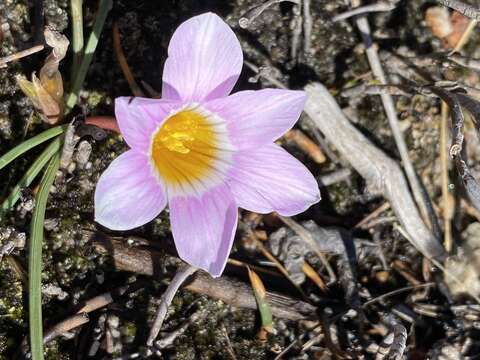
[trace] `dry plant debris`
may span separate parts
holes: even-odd
[[[472,359],[480,352],[479,330],[480,314],[479,244],[480,218],[480,40],[476,26],[480,16],[480,7],[472,1],[448,0],[311,1],[307,0],[157,1],[149,0],[138,3],[117,0],[107,21],[76,108],[63,112],[63,86],[71,84],[67,69],[80,58],[67,52],[70,30],[69,3],[52,0],[34,3],[33,18],[22,1],[8,0],[0,4],[0,156],[54,124],[65,123],[61,167],[50,193],[44,226],[43,282],[44,340],[47,357],[69,359],[206,358],[235,359]],[[172,31],[184,20],[208,10],[222,16],[240,40],[244,56],[244,70],[235,91],[254,88],[305,89],[309,96],[300,122],[277,141],[311,170],[321,190],[323,201],[294,218],[239,211],[239,227],[225,274],[216,280],[201,270],[188,277],[175,250],[167,215],[162,215],[142,227],[123,232],[112,232],[93,222],[93,194],[99,177],[109,163],[126,149],[115,115],[114,98],[121,96],[161,97],[161,70]],[[25,284],[29,283],[26,265],[29,227],[39,182],[34,179],[18,193],[18,202],[0,221],[0,359],[28,356]],[[4,201],[38,155],[32,150],[0,172],[0,201]],[[90,29],[98,3],[73,0],[71,6],[82,5],[84,29]],[[15,79],[41,68],[31,81]],[[158,308],[160,320],[151,328]],[[44,23],[49,25],[42,40]]]

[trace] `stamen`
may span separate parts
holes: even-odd
[[[156,169],[164,182],[171,188],[196,188],[198,184],[203,188],[206,182],[210,182],[217,172],[219,177],[226,176],[223,167],[227,166],[224,152],[231,158],[224,138],[226,134],[222,127],[223,123],[222,119],[212,117],[197,108],[187,108],[170,116],[163,125],[154,135],[152,139],[151,156]],[[222,164],[222,169],[218,169],[218,164]]]

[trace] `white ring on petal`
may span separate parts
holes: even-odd
[[[170,111],[165,119],[151,134],[148,152],[148,156],[151,172],[160,184],[164,184],[169,199],[178,196],[191,196],[200,197],[207,191],[225,182],[229,172],[233,165],[233,155],[237,149],[230,141],[228,128],[225,120],[219,116],[202,107],[199,103],[193,102],[184,105],[174,110]],[[164,179],[158,170],[153,159],[153,145],[155,137],[163,126],[167,123],[169,118],[185,110],[192,110],[204,117],[214,129],[217,136],[218,155],[212,165],[212,171],[209,171],[208,175],[200,179],[193,179],[188,183],[183,183],[180,185],[175,185],[170,183]]]

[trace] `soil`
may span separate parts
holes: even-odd
[[[344,274],[345,254],[328,254],[329,259],[338,278],[325,293],[303,275],[300,285],[306,297],[318,310],[309,320],[293,321],[274,319],[276,333],[259,342],[257,336],[260,327],[258,311],[234,307],[209,297],[182,290],[176,295],[161,333],[166,336],[187,323],[193,312],[203,311],[201,319],[187,327],[167,348],[160,350],[146,349],[145,342],[161,295],[175,272],[173,267],[165,267],[154,277],[116,270],[110,256],[100,255],[93,249],[85,230],[97,230],[117,236],[148,238],[148,246],[174,252],[167,210],[149,224],[129,232],[110,232],[93,221],[93,194],[98,178],[111,161],[128,148],[120,136],[109,132],[104,140],[86,139],[93,147],[87,165],[70,169],[66,182],[52,189],[47,207],[43,253],[43,313],[45,329],[67,318],[78,304],[102,293],[139,281],[143,284],[139,289],[90,314],[88,323],[46,344],[46,359],[114,359],[147,358],[187,359],[271,359],[294,342],[284,359],[376,358],[371,344],[380,344],[389,328],[384,319],[392,316],[407,329],[407,344],[403,358],[414,359],[432,358],[453,359],[478,355],[480,308],[469,296],[454,296],[445,284],[441,272],[431,267],[397,230],[391,210],[384,211],[378,224],[362,230],[354,229],[355,225],[383,203],[385,199],[371,191],[355,171],[344,181],[322,188],[322,201],[295,219],[300,222],[311,219],[321,227],[347,230],[359,246],[353,279]],[[71,115],[113,115],[114,97],[132,95],[113,51],[112,28],[115,22],[119,26],[122,48],[137,82],[144,81],[154,89],[161,90],[162,69],[170,36],[179,24],[192,16],[209,11],[217,13],[231,25],[241,42],[245,59],[267,71],[291,89],[299,89],[311,82],[320,82],[330,89],[353,123],[380,148],[399,162],[399,156],[379,97],[364,95],[353,98],[341,96],[343,90],[372,79],[360,35],[351,20],[333,22],[332,17],[349,9],[347,0],[311,0],[312,30],[310,53],[304,54],[301,36],[297,57],[291,57],[294,5],[289,2],[273,5],[256,18],[248,29],[241,29],[237,22],[247,11],[258,4],[258,0],[228,0],[138,1],[116,0],[107,20],[77,106]],[[400,96],[394,98],[411,158],[433,202],[441,205],[439,143],[440,105],[438,98],[420,96]],[[434,37],[424,21],[425,11],[433,1],[404,0],[393,11],[368,15],[373,34],[382,55],[400,52],[418,57],[445,49],[441,41]],[[47,49],[0,69],[0,154],[49,127],[37,114],[30,101],[18,88],[14,77],[38,71],[48,53]],[[19,349],[28,332],[28,295],[25,283],[28,253],[19,246],[0,261],[0,359],[20,358]],[[36,8],[28,0],[2,0],[0,7],[0,25],[4,35],[0,43],[0,58],[39,43],[42,25],[49,25],[71,38],[69,2],[65,0],[44,0],[40,21]],[[29,206],[38,181],[23,192],[19,203],[0,221],[0,247],[7,241],[1,234],[9,229],[28,239],[31,210]],[[0,171],[0,200],[4,199],[44,146],[39,146]],[[249,239],[245,226],[239,228],[231,257],[276,271]],[[308,166],[316,177],[350,166],[340,158],[317,164],[290,141],[282,141],[283,146]],[[435,287],[401,293],[365,308],[358,305],[369,299],[416,283],[392,266],[395,262],[404,264],[409,274],[420,283],[433,281]],[[469,233],[465,230],[479,220],[459,206],[459,191],[453,232],[459,255]],[[475,72],[457,68],[445,70],[430,67],[426,69],[436,77],[452,79],[475,86],[479,78]],[[246,66],[234,91],[274,87],[266,78],[255,79],[255,73]],[[299,292],[284,278],[266,276],[266,288],[302,300]],[[278,220],[266,215],[256,228],[270,237],[283,226]],[[478,142],[467,124],[472,170],[480,169]],[[84,24],[87,33],[95,18],[97,1],[84,0]],[[329,278],[326,269],[314,254],[302,249],[301,254],[323,278]],[[463,53],[475,58],[480,58],[479,33],[474,32]],[[296,126],[313,139],[317,135],[309,119],[304,114]],[[71,53],[61,65],[65,88],[69,87],[71,58]],[[228,266],[225,274],[249,282],[244,269]],[[292,233],[286,236],[288,244],[277,255],[287,260]],[[454,186],[461,187],[452,168],[450,175]],[[311,339],[314,344],[304,351],[301,346]],[[353,295],[348,290],[353,281],[357,289]],[[246,213],[242,213],[243,223],[247,224]],[[370,252],[369,245],[381,250]]]

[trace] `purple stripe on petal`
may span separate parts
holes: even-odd
[[[168,57],[164,65],[162,97],[168,99],[190,101],[200,102],[205,99],[212,99],[216,97],[224,97],[230,93],[240,74],[243,63],[243,56],[240,44],[232,29],[219,17],[212,13],[206,13],[192,18],[181,24],[172,36],[168,50]]]
[[[232,246],[238,219],[238,210],[231,193],[226,185],[220,185],[206,192],[201,198],[193,197],[174,197],[169,201],[171,227],[177,251],[181,259],[194,266],[207,271],[214,277],[220,276],[223,271]]]
[[[222,118],[226,120],[231,140],[239,149],[244,149],[255,148],[272,142],[281,136],[293,126],[298,119],[303,109],[306,98],[305,92],[279,89],[266,89],[257,91],[242,91],[221,99],[217,99],[204,104],[205,107]]]
[[[127,143],[131,148],[144,153],[148,152],[151,136],[160,123],[164,121],[171,111],[181,106],[178,102],[169,100],[142,98],[137,97],[120,97],[115,99],[115,114],[122,135]]]
[[[267,213],[275,211],[284,216],[292,216],[302,212],[320,200],[319,188],[315,179],[306,167],[282,148],[274,144],[269,144],[258,149],[238,152],[234,157],[234,167],[230,173],[228,183],[235,199],[239,207],[258,213]]]
[[[98,182],[95,193],[95,221],[112,230],[128,230],[145,224],[155,218],[166,207],[167,199],[163,186],[159,182],[150,172],[150,166],[146,155],[133,150],[129,150],[118,157],[113,161],[101,176]]]

